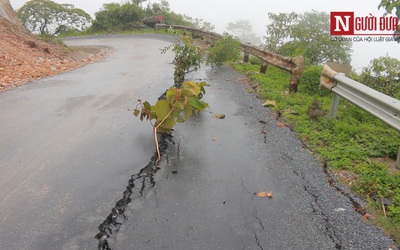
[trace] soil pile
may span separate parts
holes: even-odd
[[[111,52],[111,49],[105,48],[70,48],[66,46],[61,42],[51,41],[37,38],[26,31],[8,21],[7,19],[0,17],[0,91],[23,85],[28,82],[33,80],[58,74],[72,70],[92,62],[98,61]]]

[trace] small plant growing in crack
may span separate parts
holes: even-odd
[[[187,36],[183,36],[176,43],[166,47],[161,50],[162,54],[171,49],[175,53],[175,57],[173,61],[174,66],[174,86],[167,90],[161,98],[154,106],[146,101],[138,100],[138,104],[134,110],[134,115],[142,120],[148,120],[153,128],[154,137],[158,159],[157,162],[161,161],[161,155],[158,140],[158,133],[170,133],[175,125],[183,122],[193,115],[205,110],[209,105],[201,99],[206,92],[205,90],[206,82],[197,83],[192,81],[185,81],[185,75],[190,72],[198,70],[203,62],[204,51],[193,44],[193,39]]]
[[[140,118],[141,121],[146,120],[150,121],[153,129],[158,159],[158,163],[160,161],[161,157],[158,141],[158,132],[170,133],[175,125],[183,122],[194,114],[198,114],[200,111],[204,111],[209,105],[201,99],[206,92],[204,88],[207,82],[196,83],[192,81],[187,81],[182,83],[182,88],[172,87],[166,91],[165,98],[160,100],[153,106],[147,101],[143,102],[139,98],[137,106],[134,110],[134,115]]]
[[[182,123],[193,114],[197,114],[201,111],[208,107],[207,103],[201,100],[206,91],[205,90],[206,82],[196,83],[192,81],[185,81],[185,75],[190,72],[198,70],[204,61],[208,65],[217,66],[221,66],[224,62],[235,59],[238,55],[238,46],[239,42],[227,35],[217,43],[220,45],[208,52],[208,57],[205,61],[205,51],[195,45],[193,39],[188,36],[183,36],[177,42],[162,49],[161,52],[164,53],[171,49],[176,54],[173,61],[174,67],[174,86],[167,90],[164,98],[160,100],[153,106],[147,101],[138,100],[138,103],[134,111],[135,116],[142,120],[149,120],[153,128],[155,144],[159,163],[161,156],[158,143],[158,132],[170,133],[176,123]],[[232,50],[231,54],[226,50]]]
[[[185,80],[185,75],[191,72],[196,71],[200,68],[204,58],[204,50],[195,45],[193,39],[188,36],[183,36],[174,44],[172,44],[160,50],[162,54],[166,53],[170,48],[175,53],[175,57],[173,61],[174,66],[174,83],[176,87],[180,87]]]

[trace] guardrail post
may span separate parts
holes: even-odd
[[[332,103],[329,116],[331,118],[336,118],[337,116],[338,111],[338,107],[340,102],[341,97],[339,95],[335,94],[333,96]]]
[[[246,63],[250,62],[249,61],[249,53],[244,53],[244,57],[243,61]]]
[[[399,150],[396,162],[396,168],[400,169],[400,147]]]
[[[267,70],[268,64],[266,61],[263,61],[263,62],[260,69],[260,73],[264,73],[265,74]]]
[[[289,87],[289,91],[290,93],[294,93],[297,92],[298,88],[298,78],[293,74],[291,74],[290,84]]]

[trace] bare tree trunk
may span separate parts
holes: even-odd
[[[9,0],[0,0],[0,17],[2,17],[8,20],[12,23],[16,25],[21,28],[23,28],[22,24],[20,23],[16,13],[12,7]]]

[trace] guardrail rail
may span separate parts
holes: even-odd
[[[363,84],[346,77],[344,73],[339,73],[331,69],[328,65],[324,65],[320,79],[320,88],[332,91],[334,95],[330,112],[330,118],[336,118],[341,97],[345,99],[366,111],[387,124],[400,133],[400,101],[368,87]],[[396,168],[400,168],[400,148],[399,151],[396,164]]]
[[[253,45],[247,44],[241,44],[241,49],[244,53],[244,61],[248,63],[249,54],[250,54],[259,58],[264,62],[261,68],[260,72],[265,73],[267,68],[268,64],[272,65],[288,72],[291,74],[290,86],[289,91],[292,92],[297,92],[298,81],[302,76],[304,68],[304,60],[302,56],[292,57],[286,57],[263,49]],[[204,30],[183,26],[173,25],[160,24],[156,24],[155,28],[158,29],[160,28],[168,30],[170,28],[178,30],[182,30],[185,32],[190,32],[193,34],[197,34],[207,38],[213,43],[220,39],[224,37],[217,33],[204,31]]]

